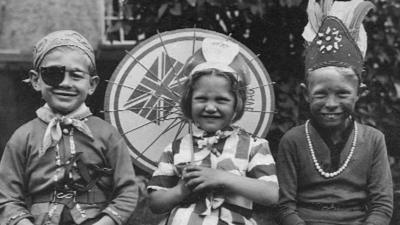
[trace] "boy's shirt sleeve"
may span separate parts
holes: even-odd
[[[278,184],[276,173],[276,167],[275,162],[270,150],[268,143],[265,139],[261,139],[257,138],[252,145],[249,159],[249,163],[247,171],[247,176],[253,178],[261,180]]]
[[[135,179],[135,174],[131,158],[127,147],[124,141],[120,136],[121,135],[114,133],[116,134],[111,135],[110,140],[107,142],[112,144],[110,144],[106,154],[108,161],[113,169],[113,184],[114,182],[113,190],[113,194],[114,198],[110,201],[108,205],[102,212],[106,214],[112,218],[118,225],[126,223],[129,218],[133,212],[137,205],[138,199],[138,186]]]
[[[302,220],[298,215],[296,210],[297,180],[297,171],[296,162],[298,162],[296,155],[296,150],[290,142],[290,140],[284,136],[279,144],[279,148],[277,158],[277,171],[280,188],[279,193],[278,219],[282,225],[305,225],[305,221]]]
[[[29,139],[25,136],[20,138],[18,135],[14,134],[7,144],[4,151],[0,164],[0,224],[11,225],[17,224],[21,220],[25,218],[33,220],[32,214],[28,211],[25,199],[25,192],[26,188],[24,184],[25,177],[24,173],[24,169],[26,165],[25,156],[25,148],[27,147],[26,140]]]
[[[392,215],[393,207],[393,188],[391,172],[388,159],[386,146],[385,141],[383,134],[379,132],[377,138],[373,156],[369,175],[368,179],[369,201],[369,209],[368,214],[366,220],[366,224],[381,225],[385,225],[390,223],[390,219]]]
[[[161,190],[171,188],[175,186],[178,183],[179,177],[178,177],[176,168],[173,162],[173,153],[172,148],[173,144],[169,144],[164,150],[159,160],[158,166],[156,170],[155,170],[149,183],[147,188],[149,192],[150,191]]]

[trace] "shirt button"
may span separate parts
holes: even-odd
[[[65,128],[64,127],[63,132],[64,134],[68,134],[69,132],[69,130]]]

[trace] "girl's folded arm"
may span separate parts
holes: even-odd
[[[169,189],[163,189],[154,191],[150,193],[150,208],[153,213],[161,214],[162,213],[170,212],[175,206],[181,202],[188,196],[190,192],[186,186],[183,180],[179,180],[178,184],[175,186]]]

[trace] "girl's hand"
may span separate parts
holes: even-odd
[[[183,174],[183,180],[185,180],[187,185],[192,192],[197,192],[206,189],[215,189],[224,187],[224,176],[229,175],[224,171],[205,167],[193,165],[188,165],[190,166],[185,167]]]
[[[180,179],[177,184],[173,187],[168,189],[162,190],[156,190],[150,193],[149,198],[150,199],[149,206],[152,212],[158,214],[169,212],[177,205],[184,201],[190,197],[191,191],[186,185],[185,181],[181,179]]]
[[[95,223],[92,224],[95,225],[116,225],[116,224],[113,219],[110,219],[112,218],[106,215],[104,216],[100,219],[100,220]]]
[[[26,219],[24,219],[20,220],[17,224],[18,225],[33,225],[33,224],[30,220]]]
[[[178,184],[176,186],[178,190],[178,191],[182,197],[184,199],[190,195],[191,191],[184,180],[182,179],[181,178],[178,182]]]

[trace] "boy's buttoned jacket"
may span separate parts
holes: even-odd
[[[51,224],[57,224],[64,205],[50,203],[54,198],[53,194],[55,189],[56,182],[54,178],[58,167],[56,163],[56,152],[54,148],[48,149],[43,156],[38,156],[47,124],[40,119],[36,118],[17,129],[6,146],[0,166],[0,224],[14,225],[23,218],[35,219],[35,224],[39,224],[50,217]],[[63,135],[58,145],[62,165],[69,162],[71,145],[74,144],[75,152],[81,152],[81,160],[86,164],[90,164],[105,168],[111,168],[112,175],[100,177],[101,186],[97,183],[88,191],[76,197],[74,206],[70,209],[72,216],[77,224],[101,214],[106,214],[119,224],[125,223],[136,206],[138,195],[134,172],[128,150],[123,140],[114,127],[97,117],[91,116],[85,121],[93,134],[93,140],[74,129],[73,138],[71,143],[71,132],[63,129]]]

